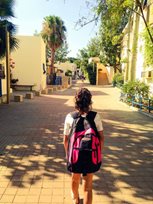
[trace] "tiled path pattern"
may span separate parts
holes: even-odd
[[[54,92],[54,94],[47,96],[36,97],[32,100],[26,100],[22,103],[15,103],[13,102],[9,105],[0,105],[0,204],[8,203],[19,204],[71,204],[70,191],[70,175],[67,171],[65,165],[64,151],[62,141],[63,125],[66,113],[73,110],[73,96],[77,88],[83,85],[78,83],[70,89]],[[153,120],[150,118],[132,110],[128,107],[119,101],[119,90],[112,87],[100,87],[86,85],[91,91],[93,95],[93,108],[102,114],[105,133],[105,144],[103,165],[101,170],[94,176],[93,194],[94,194],[93,204],[153,204]],[[82,199],[82,187],[80,183],[80,193]]]

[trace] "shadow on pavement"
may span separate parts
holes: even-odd
[[[56,96],[62,96],[61,98],[45,97],[36,98],[32,101],[19,104],[13,103],[8,106],[1,106],[0,109],[0,145],[2,155],[0,155],[0,187],[5,186],[7,181],[10,187],[13,186],[21,188],[25,188],[35,184],[41,188],[52,187],[52,182],[57,178],[63,180],[69,175],[66,169],[65,164],[64,151],[62,139],[63,139],[63,126],[65,117],[67,113],[73,110],[73,104],[67,105],[68,98],[64,99],[64,96],[74,95],[76,89],[72,89],[61,92],[57,92]],[[153,200],[153,173],[152,169],[153,157],[153,146],[152,121],[149,119],[142,121],[142,117],[138,115],[136,117],[134,112],[103,110],[98,110],[103,116],[103,121],[105,133],[105,144],[103,165],[100,171],[96,173],[93,188],[95,193],[100,196],[106,197],[111,203],[115,203],[119,202],[123,203],[134,204],[145,199],[146,203]],[[103,95],[103,92],[95,92],[94,94]],[[132,198],[137,199],[133,202]]]
[[[94,189],[98,195],[107,195],[110,199],[124,202],[133,204],[145,201],[149,201],[152,202],[153,198],[153,170],[152,172],[153,164],[153,136],[152,119],[146,117],[137,112],[132,112],[109,110],[96,110],[101,113],[104,119],[103,120],[105,139],[104,157],[103,162],[102,168],[100,172],[96,173],[96,178],[94,184]]]
[[[63,143],[62,139],[63,137],[63,125],[65,117],[67,113],[72,108],[67,107],[65,113],[63,109],[64,103],[68,100],[57,100],[41,97],[30,102],[18,104],[13,103],[8,106],[1,107],[0,112],[0,127],[1,131],[0,136],[0,151],[2,155],[0,157],[0,165],[1,175],[8,179],[11,186],[24,187],[33,184],[37,182],[43,182],[43,180],[48,179],[52,180],[56,178],[57,172],[62,173],[66,172],[65,163]],[[3,181],[2,177],[0,180]],[[0,186],[2,186],[1,182]]]

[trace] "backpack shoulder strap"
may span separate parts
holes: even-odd
[[[76,119],[80,117],[80,113],[77,111],[73,111],[75,112],[71,112],[70,114],[74,120],[75,119]]]
[[[89,121],[93,121],[93,123],[96,116],[97,112],[94,111],[90,111],[87,115],[86,117]]]
[[[97,112],[93,111],[90,111],[87,115],[86,117],[89,122],[89,123],[91,126],[95,131],[97,136],[99,137],[99,134],[94,120],[96,116]]]
[[[69,135],[69,137],[71,137],[73,133],[74,133],[78,122],[80,118],[80,113],[77,111],[73,111],[75,112],[71,112],[70,114],[73,119],[74,119],[72,125]]]

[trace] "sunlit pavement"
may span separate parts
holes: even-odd
[[[0,105],[0,199],[0,203],[29,204],[46,204],[68,204],[72,203],[70,196],[70,175],[67,171],[65,165],[64,151],[62,141],[63,124],[65,116],[68,112],[73,110],[73,96],[76,90],[80,86],[87,86],[91,91],[93,95],[93,108],[102,114],[105,136],[105,144],[103,165],[100,171],[94,175],[93,194],[93,204],[153,204],[153,120],[148,117],[130,109],[130,108],[119,101],[119,90],[110,86],[90,86],[79,81],[76,85],[69,89],[55,92],[51,95],[43,95],[40,97],[36,97],[32,100],[25,100],[21,103],[15,103],[13,102],[9,105]],[[80,193],[81,201],[83,204],[83,200],[82,184],[80,184]]]

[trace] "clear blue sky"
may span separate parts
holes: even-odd
[[[17,35],[33,35],[36,29],[39,33],[41,30],[44,17],[50,15],[55,15],[61,17],[61,18],[64,22],[67,29],[67,39],[69,47],[70,52],[69,56],[73,56],[76,57],[76,55],[79,49],[81,49],[86,46],[89,40],[93,37],[94,37],[99,27],[95,26],[95,23],[91,23],[84,27],[78,30],[75,29],[75,24],[80,17],[84,15],[88,15],[89,12],[87,8],[85,2],[87,1],[83,0],[29,0],[15,0],[15,5],[14,9],[15,17],[13,21],[18,27]]]

